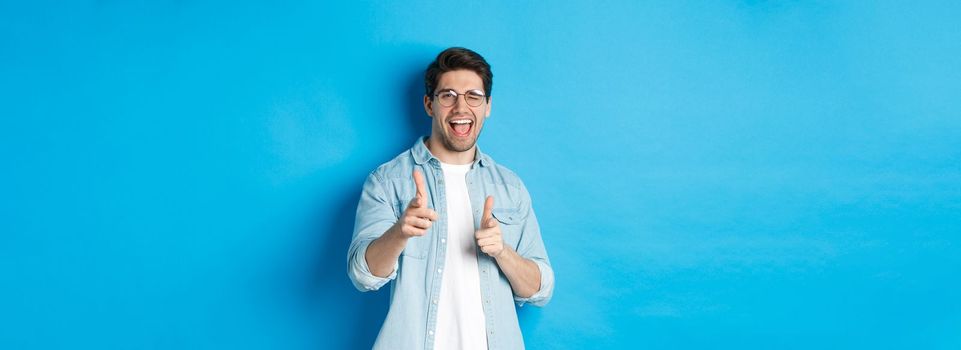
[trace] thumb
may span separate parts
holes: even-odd
[[[494,227],[496,223],[493,218],[492,214],[492,210],[494,205],[494,196],[488,196],[485,201],[482,217],[483,222],[486,227]]]

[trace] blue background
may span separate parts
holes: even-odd
[[[3,1],[0,10],[0,348],[181,349],[333,349],[370,347],[385,314],[387,292],[357,293],[346,277],[346,252],[362,182],[370,170],[406,149],[429,127],[421,105],[423,68],[445,46],[468,46],[487,56],[494,70],[493,111],[479,144],[497,160],[515,170],[529,186],[558,279],[554,299],[545,309],[522,308],[522,326],[529,348],[938,348],[961,349],[961,43],[960,3],[750,1],[530,3],[358,2],[349,6],[303,3],[94,1],[73,3]]]

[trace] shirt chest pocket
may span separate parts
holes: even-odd
[[[429,248],[430,242],[430,229],[428,235],[417,237],[412,237],[408,239],[407,244],[402,252],[402,256],[409,257],[420,259],[426,259]]]
[[[522,232],[523,222],[519,209],[515,208],[494,208],[491,212],[492,216],[498,221],[501,229],[501,233],[505,244],[517,250]]]

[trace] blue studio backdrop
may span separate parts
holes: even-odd
[[[545,308],[521,307],[521,325],[529,348],[763,349],[876,348],[957,349],[961,347],[961,12],[960,2],[762,1],[528,3],[524,2],[323,2],[78,1],[2,1],[0,9],[0,349],[355,349],[371,347],[387,309],[387,290],[360,294],[346,278],[346,253],[362,183],[372,169],[408,148],[430,123],[421,106],[423,69],[441,49],[463,45],[484,54],[494,68],[493,111],[478,143],[499,162],[515,170],[528,185],[557,278],[554,298]]]

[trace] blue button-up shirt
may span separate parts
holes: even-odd
[[[374,345],[374,349],[433,349],[441,284],[445,266],[447,227],[445,186],[440,161],[431,154],[425,144],[426,138],[419,138],[412,148],[374,170],[366,179],[358,206],[353,236],[348,253],[348,274],[355,287],[362,291],[377,290],[391,281],[390,309]],[[482,302],[486,325],[489,349],[519,349],[524,347],[515,307],[527,303],[544,306],[552,298],[554,275],[541,236],[528,191],[515,173],[496,163],[477,148],[475,159],[466,177],[475,227],[479,227],[484,201],[489,194],[496,198],[492,215],[499,221],[505,246],[510,246],[520,255],[535,262],[540,271],[541,283],[540,290],[527,299],[515,295],[506,277],[492,258],[478,250],[477,254]],[[416,169],[423,173],[428,194],[427,205],[438,213],[438,219],[424,236],[409,239],[391,274],[385,278],[374,276],[369,270],[365,256],[369,244],[388,230],[401,216],[417,192],[411,173]]]

